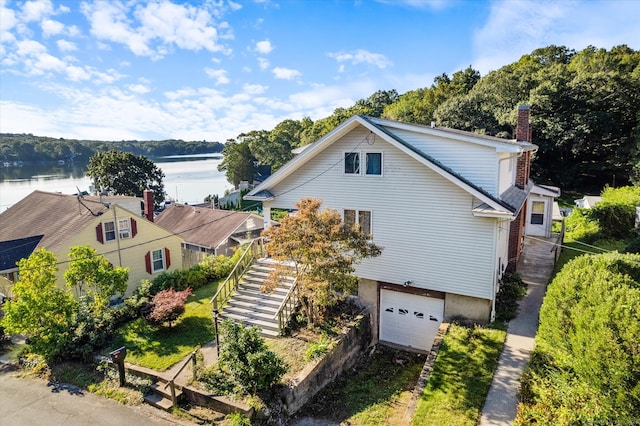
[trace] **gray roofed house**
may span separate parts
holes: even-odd
[[[231,255],[236,247],[259,236],[264,227],[263,217],[252,213],[215,209],[179,204],[172,204],[156,217],[156,224],[184,239],[183,249],[198,252],[217,255]]]

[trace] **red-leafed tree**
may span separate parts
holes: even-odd
[[[185,311],[185,304],[188,297],[192,292],[191,288],[181,291],[176,291],[172,288],[162,291],[155,295],[150,303],[145,306],[142,313],[143,317],[150,323],[156,325],[161,325],[168,322],[170,328],[173,322],[177,320]]]

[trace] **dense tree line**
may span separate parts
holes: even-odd
[[[180,155],[222,152],[224,145],[218,142],[196,141],[188,142],[174,139],[159,141],[113,141],[81,140],[36,136],[29,134],[15,134],[1,133],[0,138],[0,161],[21,161],[29,163],[67,161],[72,159],[77,162],[86,164],[93,155],[100,152],[115,150],[152,158],[156,158],[168,155]]]
[[[525,104],[531,107],[533,141],[540,147],[532,163],[532,176],[538,183],[558,185],[565,191],[598,193],[605,185],[618,186],[640,182],[639,148],[640,142],[640,53],[624,45],[607,50],[590,47],[578,52],[563,46],[551,46],[534,50],[513,63],[482,76],[471,67],[452,73],[439,75],[430,86],[410,91],[399,96],[395,90],[379,90],[368,98],[357,101],[351,108],[337,108],[332,115],[314,122],[309,118],[282,121],[272,130],[256,130],[242,134],[225,145],[226,158],[220,168],[232,183],[252,179],[254,163],[269,164],[275,170],[292,158],[291,150],[319,139],[355,113],[426,125],[434,122],[438,125],[506,138],[514,138],[518,105]]]

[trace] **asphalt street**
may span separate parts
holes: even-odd
[[[0,372],[0,426],[39,426],[46,425],[83,426],[87,425],[96,426],[161,425],[174,425],[178,423],[166,414],[146,405],[136,406],[127,406],[106,398],[94,395],[89,392],[70,385],[36,379],[18,378],[12,373],[3,368]]]

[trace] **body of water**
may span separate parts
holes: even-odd
[[[86,176],[87,166],[73,165],[44,165],[0,168],[0,212],[5,210],[35,190],[73,194],[82,191],[88,191],[92,180]],[[225,190],[232,189],[232,185],[227,182],[225,175],[216,169],[222,160],[219,155],[214,158],[206,155],[190,156],[173,156],[155,161],[155,164],[165,173],[164,184],[167,197],[177,202],[192,204],[202,203],[206,196],[212,194],[224,195]]]

